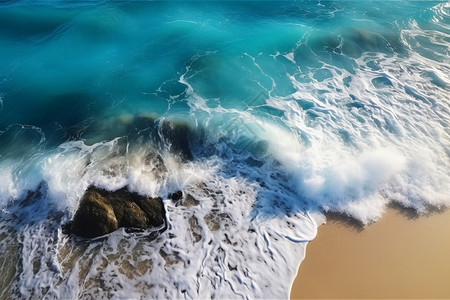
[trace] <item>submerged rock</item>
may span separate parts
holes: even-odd
[[[170,193],[168,196],[168,198],[174,200],[172,201],[177,201],[181,199],[183,196],[183,192],[181,191],[176,191],[178,192]]]
[[[199,205],[200,203],[198,200],[194,198],[191,194],[187,194],[184,196],[182,191],[177,191],[177,192],[169,194],[168,197],[168,198],[173,200],[175,202],[175,206],[180,206],[190,207]]]
[[[101,236],[112,232],[122,227],[141,229],[146,229],[152,226],[162,226],[165,222],[165,213],[163,204],[161,198],[153,198],[144,196],[131,192],[126,188],[111,192],[94,187],[89,187],[81,199],[79,207],[72,221],[68,227],[68,230],[79,236],[89,238]]]
[[[189,139],[192,133],[188,125],[183,123],[177,123],[170,121],[164,121],[161,125],[161,132],[164,138],[170,143],[171,147],[171,151],[181,155],[184,159],[191,160],[193,157],[190,147]]]
[[[187,194],[183,202],[183,205],[187,207],[197,206],[201,203],[191,195],[189,194]]]

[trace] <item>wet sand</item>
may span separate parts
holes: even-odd
[[[291,291],[291,299],[319,298],[324,299],[336,298],[345,299],[365,298],[389,299],[450,299],[450,210],[429,214],[431,215],[416,217],[413,212],[396,208],[389,208],[378,222],[369,226],[362,227],[333,216],[326,224],[319,227],[317,237],[307,246],[306,257],[300,267]]]

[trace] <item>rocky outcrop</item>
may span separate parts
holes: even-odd
[[[137,116],[125,114],[116,119],[113,118],[105,120],[102,122],[95,122],[93,125],[89,126],[83,136],[87,137],[90,145],[105,140],[112,140],[119,136],[127,136],[126,141],[132,143],[141,143],[142,139],[146,139],[150,138],[155,144],[160,146],[165,150],[167,146],[170,151],[185,160],[193,160],[193,154],[190,146],[190,142],[195,136],[194,132],[188,124],[181,121],[159,120],[152,116],[141,115]]]
[[[168,196],[168,198],[171,199],[176,202],[177,201],[179,201],[183,196],[183,192],[181,191],[177,191],[173,193],[170,193]]]
[[[168,198],[173,200],[175,204],[175,206],[182,206],[189,207],[196,206],[200,204],[200,202],[191,195],[189,194],[187,194],[184,196],[182,191],[176,191],[178,192],[170,193],[168,196]]]
[[[86,191],[81,200],[72,222],[67,226],[66,231],[69,231],[79,236],[89,238],[101,236],[112,232],[122,227],[141,229],[146,229],[152,226],[162,226],[165,222],[165,213],[163,204],[161,198],[155,198],[147,197],[131,192],[126,188],[112,192],[93,187],[89,187]]]

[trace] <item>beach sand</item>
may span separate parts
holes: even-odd
[[[363,227],[342,218],[331,216],[326,224],[319,227],[317,237],[307,246],[306,259],[302,262],[290,293],[292,299],[319,298],[325,299],[336,298],[344,299],[357,298],[397,299],[401,298],[430,299],[450,299],[450,210],[432,213],[428,215],[419,217],[409,210],[390,207],[379,221],[371,225]]]

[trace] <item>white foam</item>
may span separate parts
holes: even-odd
[[[10,163],[3,161],[0,166],[0,167],[2,171],[0,174],[0,197],[1,201],[0,204],[3,208],[6,205],[8,200],[12,198],[17,198],[19,193],[13,181],[13,172],[14,168]]]
[[[165,198],[164,204],[167,211],[168,229],[157,240],[149,242],[147,234],[127,234],[123,229],[113,233],[106,238],[90,241],[86,244],[74,241],[61,233],[60,229],[55,232],[48,228],[57,228],[62,220],[42,222],[35,218],[36,224],[25,229],[23,237],[22,266],[20,289],[22,297],[32,297],[40,294],[42,286],[49,289],[47,296],[60,298],[93,297],[106,297],[116,299],[127,297],[174,298],[186,297],[193,298],[211,298],[215,297],[242,298],[252,295],[258,298],[288,297],[291,281],[279,278],[294,278],[297,271],[299,259],[304,256],[306,244],[316,235],[320,214],[296,213],[289,216],[282,215],[274,217],[255,212],[253,207],[261,187],[257,184],[238,177],[224,178],[220,173],[210,174],[201,178],[201,186],[190,184],[184,186],[184,192],[192,195],[199,201],[199,205],[191,207],[179,205]],[[45,218],[45,211],[40,211],[38,215]],[[37,269],[33,267],[38,263],[41,267]],[[199,242],[194,234],[201,236]],[[100,282],[103,289],[98,289]]]

